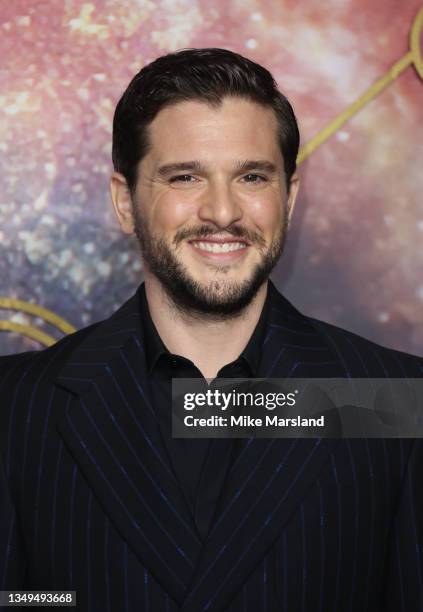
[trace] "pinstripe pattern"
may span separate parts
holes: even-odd
[[[418,440],[340,439],[240,439],[218,503],[215,520],[204,546],[198,537],[183,496],[167,458],[150,395],[139,315],[138,293],[108,319],[68,336],[49,349],[0,358],[0,466],[0,584],[2,588],[77,589],[78,611],[218,612],[330,611],[415,612],[423,610],[423,490],[419,469],[423,462],[422,442]],[[422,377],[423,359],[380,347],[349,332],[300,314],[269,282],[271,305],[259,373],[259,377]]]

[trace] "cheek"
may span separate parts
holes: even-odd
[[[282,221],[283,205],[280,197],[275,196],[273,197],[258,197],[249,202],[248,210],[251,221],[260,228],[262,232],[268,233],[272,233],[276,231]]]
[[[189,197],[176,192],[164,192],[154,199],[150,208],[150,217],[153,228],[157,231],[162,231],[173,230],[187,223],[195,214],[196,207]]]

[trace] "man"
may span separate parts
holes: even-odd
[[[122,230],[137,237],[141,249],[145,279],[134,296],[108,319],[72,334],[46,350],[5,357],[1,364],[1,457],[3,461],[0,577],[2,589],[77,590],[77,609],[87,611],[298,611],[423,611],[423,490],[419,469],[423,456],[420,439],[173,439],[170,430],[171,378],[205,378],[366,377],[422,377],[423,360],[379,346],[358,336],[301,314],[277,290],[268,277],[281,256],[298,190],[296,166],[299,138],[294,112],[266,69],[234,53],[220,49],[194,49],[163,56],[142,69],[134,78],[116,107],[113,135],[112,201]]]

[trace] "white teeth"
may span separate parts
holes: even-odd
[[[197,248],[207,251],[215,253],[224,253],[233,251],[238,250],[247,246],[243,243],[237,242],[220,243],[200,242],[194,242],[193,245]]]

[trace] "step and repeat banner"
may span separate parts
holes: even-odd
[[[384,345],[423,355],[423,87],[422,34],[423,11],[421,2],[350,1],[322,3],[287,0],[153,0],[66,0],[18,0],[1,4],[0,19],[0,355],[43,348],[69,333],[108,316],[133,293],[144,277],[136,240],[121,233],[112,208],[107,185],[111,167],[111,132],[114,107],[133,75],[144,65],[164,53],[187,47],[224,47],[240,53],[269,68],[294,107],[301,126],[302,147],[299,158],[302,184],[286,249],[272,277],[279,290],[302,312],[351,330]]]

